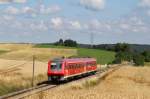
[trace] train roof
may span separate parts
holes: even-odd
[[[94,58],[66,58],[62,59],[55,59],[52,61],[57,61],[61,62],[65,61],[66,62],[85,62],[92,61],[96,61],[96,59]]]

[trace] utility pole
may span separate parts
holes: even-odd
[[[34,78],[35,66],[35,56],[33,54],[33,67],[32,71],[33,69],[32,74],[32,87],[34,87]]]
[[[94,37],[94,33],[92,32],[91,31],[90,38],[91,48],[93,48]]]

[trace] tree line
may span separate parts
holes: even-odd
[[[113,63],[122,63],[124,61],[132,62],[137,66],[144,66],[144,62],[150,62],[150,51],[149,50],[141,52],[137,52],[132,50],[129,44],[125,43],[118,43],[116,44],[114,49],[116,53],[115,57],[115,61],[114,59]]]
[[[76,41],[69,39],[65,40],[61,39],[60,40],[54,43],[54,45],[58,46],[62,46],[73,47],[77,47],[78,45]]]
[[[139,52],[132,49],[130,44],[126,43],[116,43],[118,44],[114,44],[114,46],[110,46],[110,47],[103,45],[105,46],[101,46],[105,48],[104,50],[108,50],[108,49],[112,51],[115,51],[116,52],[115,59],[112,63],[121,63],[125,61],[129,62],[133,62],[135,65],[140,66],[144,66],[145,61],[146,62],[150,62],[150,50],[146,50],[142,52]],[[70,39],[65,39],[67,40],[60,39],[60,40],[54,43],[54,45],[59,46],[75,47],[82,47],[84,46],[88,48],[92,48],[91,47],[87,45],[87,46],[79,44],[75,41]],[[97,45],[95,45],[94,44],[93,49],[102,49],[97,47],[99,47],[99,45],[95,46]]]

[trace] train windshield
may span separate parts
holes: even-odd
[[[57,71],[61,70],[62,66],[62,63],[58,62],[54,62],[52,63],[51,64],[51,70],[56,71]]]

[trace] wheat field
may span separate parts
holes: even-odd
[[[25,88],[31,87],[31,80],[33,67],[33,54],[35,57],[35,85],[40,82],[43,81],[47,80],[47,64],[49,60],[53,58],[65,56],[66,57],[74,55],[78,54],[77,53],[75,49],[66,49],[48,48],[36,48],[35,49],[34,44],[0,44],[0,95],[3,95],[12,92],[24,89]]]
[[[125,66],[123,67],[109,75],[103,80],[101,80],[97,83],[92,83],[98,81],[97,78],[93,78],[89,79],[92,84],[88,84],[91,86],[85,86],[89,81],[76,82],[74,83],[62,86],[59,87],[51,90],[42,92],[38,94],[33,95],[29,97],[24,98],[27,99],[150,99],[150,68],[148,67],[137,67],[129,66]]]
[[[45,61],[46,62],[50,59],[64,56],[67,57],[77,55],[77,50],[75,49],[67,49],[61,48],[63,49],[59,48],[60,49],[54,48],[34,48],[34,44],[0,44],[0,50],[4,51],[8,51],[7,52],[0,55],[1,60],[2,59],[17,60],[32,60],[32,57],[33,55],[36,56],[37,60],[41,61]]]

